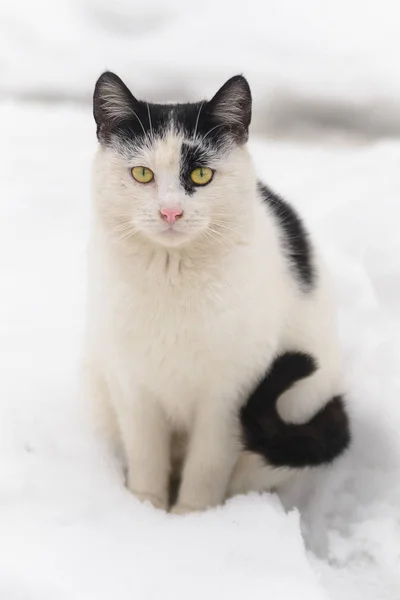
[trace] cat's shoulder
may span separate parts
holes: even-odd
[[[257,185],[258,190],[261,200],[268,208],[274,220],[275,224],[279,229],[279,236],[282,241],[283,247],[286,257],[290,264],[291,269],[298,282],[305,291],[310,291],[316,286],[316,270],[314,260],[314,251],[309,234],[301,218],[295,208],[265,184],[259,181]]]

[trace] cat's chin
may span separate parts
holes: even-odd
[[[175,248],[181,246],[189,244],[197,236],[173,229],[168,229],[151,236],[153,241],[162,246]]]

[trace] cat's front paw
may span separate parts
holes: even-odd
[[[202,510],[198,508],[190,507],[190,506],[178,503],[171,508],[171,514],[179,515],[183,515],[196,512],[200,512]]]
[[[157,496],[153,494],[144,493],[140,493],[130,490],[134,495],[137,499],[143,503],[149,503],[155,508],[167,511],[168,507],[166,502],[162,498]]]

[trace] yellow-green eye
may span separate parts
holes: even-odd
[[[131,170],[132,175],[135,180],[141,183],[147,183],[151,182],[154,178],[154,174],[152,170],[146,167],[142,166],[136,166],[138,167],[133,167]]]
[[[191,172],[190,177],[193,183],[197,185],[205,185],[210,182],[213,176],[213,169],[206,167],[200,167],[195,169]]]

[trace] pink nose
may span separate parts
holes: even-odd
[[[176,208],[164,208],[160,210],[161,217],[170,224],[172,224],[178,219],[182,217],[183,213],[182,209]]]

